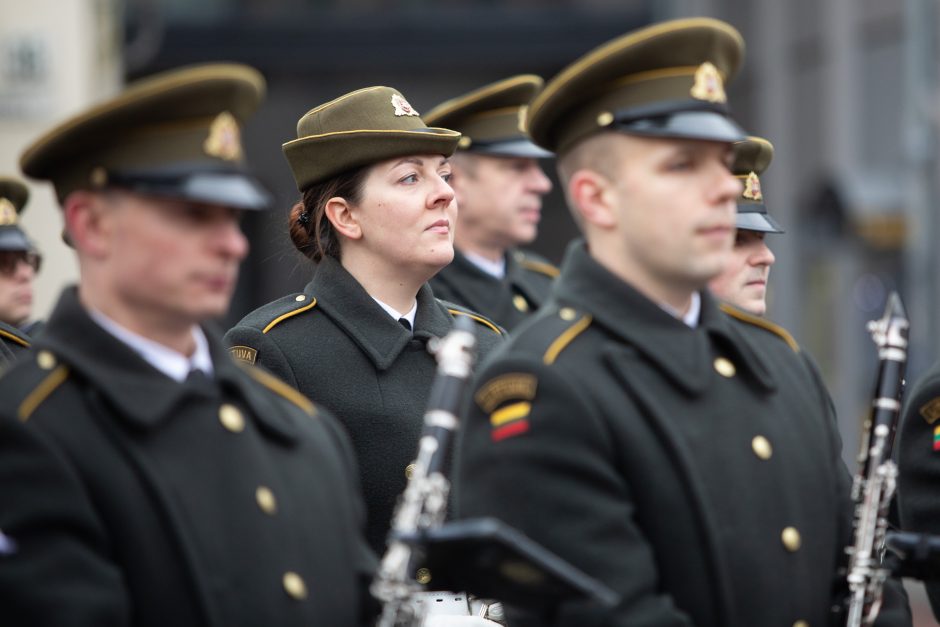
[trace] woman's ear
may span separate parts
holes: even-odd
[[[604,229],[608,229],[616,225],[617,220],[616,209],[616,191],[609,180],[598,172],[588,169],[580,169],[573,174],[569,180],[568,194],[574,208],[585,224],[590,224]]]
[[[324,210],[324,215],[330,222],[337,233],[349,239],[354,240],[362,239],[362,229],[348,202],[344,199],[340,197],[333,197],[327,201]]]

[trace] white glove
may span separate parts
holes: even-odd
[[[470,616],[464,616],[444,615],[439,614],[435,615],[430,615],[426,617],[423,623],[423,627],[500,627],[499,623],[494,622],[480,617]]]

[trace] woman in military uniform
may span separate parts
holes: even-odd
[[[289,216],[291,238],[299,251],[318,265],[313,278],[301,293],[288,295],[249,314],[225,336],[234,357],[259,364],[339,416],[351,436],[358,457],[367,510],[367,536],[374,550],[382,552],[397,496],[406,486],[407,466],[414,456],[436,363],[427,350],[428,339],[446,334],[459,314],[476,319],[481,356],[500,340],[501,330],[491,322],[467,310],[436,300],[426,281],[452,260],[456,202],[448,181],[451,170],[448,158],[455,150],[460,134],[446,129],[428,128],[400,93],[388,87],[371,87],[348,94],[310,110],[298,123],[298,138],[283,147],[302,197]]]

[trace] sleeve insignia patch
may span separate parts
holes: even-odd
[[[251,347],[239,345],[229,348],[229,352],[234,359],[253,365],[255,364],[257,356],[257,350]]]
[[[491,414],[495,409],[508,400],[520,400],[531,401],[535,396],[537,388],[537,380],[535,375],[522,373],[510,373],[496,377],[485,384],[475,393],[474,400],[482,410]]]
[[[924,419],[930,426],[940,418],[940,397],[935,397],[920,408],[919,412]]]
[[[940,451],[940,425],[934,429],[933,438],[933,451]]]
[[[531,410],[531,403],[527,401],[521,401],[504,406],[490,414],[490,420],[492,428],[491,439],[496,442],[527,432],[529,428],[529,422],[527,418]]]

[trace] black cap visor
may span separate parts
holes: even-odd
[[[624,110],[616,112],[611,127],[622,132],[642,136],[687,139],[733,143],[746,138],[746,133],[729,116],[727,109],[723,104],[694,101],[678,101],[661,103]]]
[[[0,251],[25,251],[34,250],[34,247],[21,229],[16,226],[5,226],[0,228]]]
[[[738,229],[779,234],[785,233],[784,229],[770,215],[763,211],[755,210],[755,207],[761,207],[763,205],[747,204],[745,205],[738,205],[738,212],[736,218],[736,226]]]
[[[141,194],[167,197],[246,210],[262,210],[270,208],[272,204],[272,197],[260,182],[247,173],[235,171],[195,171],[183,172],[177,170],[160,172],[108,172],[108,185],[127,189]]]
[[[494,156],[545,159],[552,158],[555,154],[543,149],[526,138],[515,138],[507,140],[485,141],[474,141],[465,152]]]

